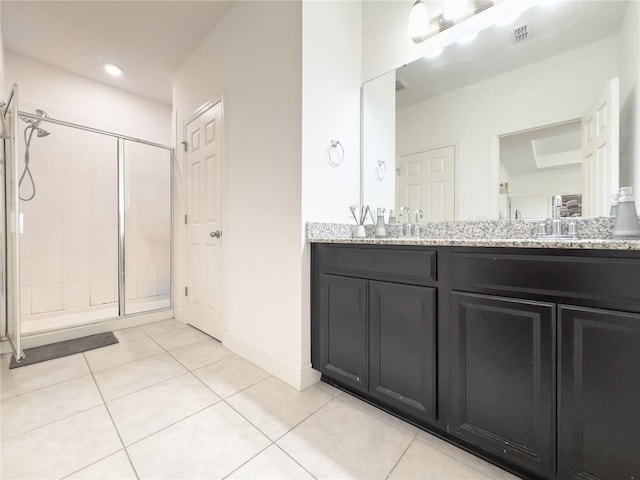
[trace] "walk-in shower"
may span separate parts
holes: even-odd
[[[26,176],[30,182],[31,188],[31,194],[27,196],[23,196],[23,194],[19,193],[20,200],[25,201],[30,201],[36,196],[36,184],[30,169],[30,156],[29,152],[33,134],[36,133],[38,137],[44,137],[49,135],[50,133],[39,126],[41,121],[39,118],[28,117],[24,115],[19,115],[20,119],[28,124],[24,129],[24,140],[25,144],[24,157],[24,168],[19,179],[19,191],[21,191],[23,182]],[[48,114],[44,111],[36,108],[36,114],[38,117],[47,118]]]
[[[14,157],[13,171],[7,170],[6,182],[7,262],[8,304],[7,329],[12,339],[9,323],[17,311],[19,323],[18,332],[25,336],[124,318],[132,315],[171,309],[172,223],[172,169],[173,149],[168,146],[58,119],[33,105],[29,111],[17,110],[13,115],[12,136],[5,135],[5,166],[9,165],[8,158]]]

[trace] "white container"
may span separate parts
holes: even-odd
[[[356,225],[353,236],[355,238],[366,238],[366,231],[364,225]]]

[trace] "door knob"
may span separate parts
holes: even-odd
[[[210,233],[210,237],[217,238],[221,238],[222,232],[218,230],[219,231],[211,232]]]

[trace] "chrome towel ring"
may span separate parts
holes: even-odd
[[[334,166],[338,166],[343,163],[344,157],[344,148],[339,140],[331,140],[331,143],[328,149],[327,153],[327,157],[330,164]]]

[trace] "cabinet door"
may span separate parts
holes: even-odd
[[[554,477],[555,465],[555,347],[555,304],[460,293],[452,293],[451,317],[452,359],[452,398],[450,422],[451,433],[514,465],[518,465],[545,478]]]
[[[368,386],[368,354],[367,293],[367,280],[328,275],[321,275],[320,282],[321,293],[320,300],[320,369],[323,374],[349,387],[366,393]]]
[[[369,387],[370,395],[384,403],[416,418],[434,423],[436,415],[436,290],[432,288],[411,286],[384,282],[370,282],[369,290],[370,314],[370,370]]]
[[[584,479],[640,479],[640,315],[575,307],[561,306],[559,312],[561,337],[560,348],[560,408],[559,463],[561,478]]]

